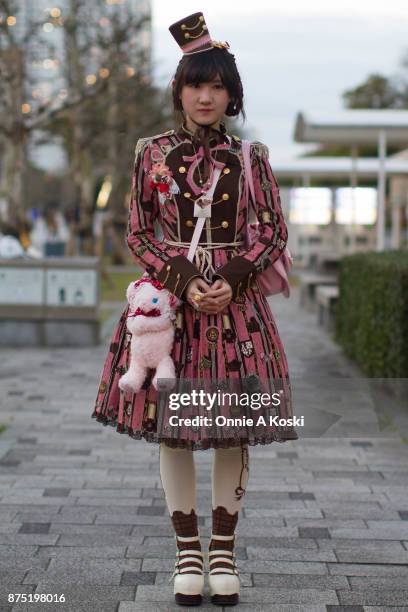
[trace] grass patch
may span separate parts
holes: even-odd
[[[298,287],[300,284],[299,278],[297,275],[289,274],[288,277],[289,283],[291,287]]]
[[[107,308],[100,311],[99,320],[100,324],[103,325],[113,314],[115,310],[114,308]]]
[[[108,301],[117,302],[121,302],[126,301],[126,290],[130,282],[137,280],[141,276],[141,272],[130,273],[122,272],[118,272],[110,272],[101,277],[101,301],[104,302]]]
[[[0,434],[4,432],[7,428],[7,426],[3,424],[0,424]]]

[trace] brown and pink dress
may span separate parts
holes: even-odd
[[[276,389],[276,381],[284,390],[283,399],[274,413],[275,417],[287,419],[293,416],[287,359],[271,309],[257,282],[257,275],[280,256],[287,243],[287,229],[282,212],[278,185],[269,163],[267,147],[259,142],[251,144],[251,161],[256,203],[248,202],[246,195],[242,143],[238,137],[228,135],[222,123],[221,128],[210,142],[211,168],[221,168],[221,173],[213,197],[211,216],[205,220],[194,261],[186,259],[197,218],[193,216],[194,202],[202,193],[204,150],[194,148],[192,133],[183,125],[178,129],[138,141],[136,149],[127,235],[126,240],[135,262],[181,300],[176,312],[175,337],[172,353],[178,379],[233,382],[249,380],[262,381],[262,391],[268,390],[272,394]],[[224,437],[221,428],[194,426],[168,427],[163,416],[165,411],[151,382],[153,371],[149,373],[139,393],[120,391],[117,381],[127,369],[130,356],[130,334],[126,329],[127,306],[116,326],[104,365],[92,418],[134,438],[195,450],[213,447],[262,444],[298,439],[294,427],[277,425],[273,419],[258,427],[243,426],[228,430]],[[220,314],[208,314],[195,310],[185,299],[185,290],[190,280],[198,275],[211,284],[217,277],[224,278],[233,288],[232,302]],[[156,164],[165,164],[170,170],[178,191],[164,198],[151,180],[151,169]],[[261,228],[260,238],[248,251],[245,247],[246,215],[249,204],[253,206]],[[156,237],[154,222],[160,224],[162,237]]]

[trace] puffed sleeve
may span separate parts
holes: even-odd
[[[249,250],[245,249],[239,250],[238,254],[216,272],[214,279],[218,276],[224,279],[231,285],[234,299],[248,288],[253,276],[263,271],[280,257],[287,243],[288,231],[282,211],[278,184],[269,163],[269,156],[267,147],[261,143],[251,143],[251,164],[256,202],[253,204],[259,225],[259,237]]]
[[[152,166],[151,157],[151,139],[140,139],[136,145],[135,156],[126,240],[129,249],[133,258],[139,266],[161,282],[167,290],[180,299],[184,299],[184,292],[190,280],[195,277],[203,277],[195,265],[191,262],[175,248],[168,245],[155,237],[153,224],[159,213],[159,208],[157,192],[152,190],[148,174]]]

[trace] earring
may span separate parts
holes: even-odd
[[[238,104],[236,100],[231,100],[228,105],[226,111],[226,115],[229,116],[233,116],[237,114],[238,106]]]

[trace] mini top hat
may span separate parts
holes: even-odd
[[[214,47],[228,49],[230,45],[226,42],[213,41],[211,38],[202,12],[197,12],[182,19],[171,25],[169,29],[172,35],[182,50],[184,55],[189,55],[213,49]]]

